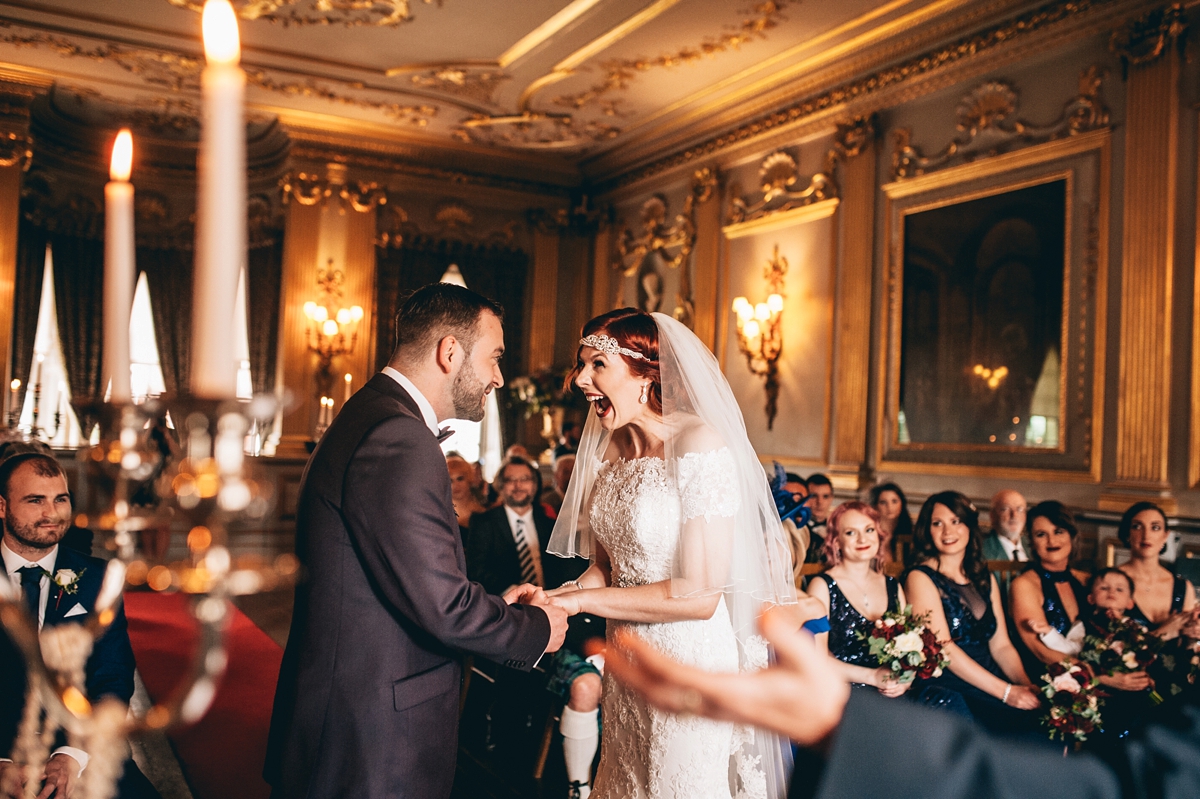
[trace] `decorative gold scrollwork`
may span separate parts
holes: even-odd
[[[804,189],[792,189],[800,180],[798,166],[795,159],[783,149],[769,154],[761,164],[759,172],[762,196],[758,198],[735,196],[730,202],[729,223],[737,223],[755,220],[772,214],[812,204],[838,196],[838,187],[832,176],[836,158],[835,152],[831,151],[827,156],[822,170],[812,175]]]
[[[498,116],[476,115],[464,120],[454,134],[462,141],[522,149],[550,150],[555,149],[573,149],[615,138],[621,131],[614,126],[598,122],[589,122],[577,125],[570,115],[530,112],[521,114]]]
[[[10,167],[19,165],[23,171],[28,170],[32,160],[32,140],[26,135],[13,132],[0,133],[0,167]]]
[[[1101,83],[1106,71],[1100,65],[1093,65],[1080,73],[1079,94],[1066,103],[1058,120],[1048,125],[1038,126],[1016,118],[1018,99],[1017,91],[1008,83],[997,81],[986,82],[969,93],[958,106],[956,129],[960,132],[940,153],[925,157],[911,142],[911,130],[899,129],[894,133],[893,172],[895,179],[917,176],[958,161],[994,155],[1018,143],[1030,144],[1075,135],[1107,126],[1109,122],[1109,113],[1101,94]]]
[[[1147,64],[1160,57],[1170,42],[1183,42],[1188,27],[1185,12],[1181,3],[1176,3],[1168,7],[1154,10],[1130,21],[1123,27],[1113,32],[1110,41],[1110,50],[1122,60],[1123,68],[1127,71],[1130,66]]]
[[[305,206],[323,204],[336,195],[346,206],[359,213],[373,212],[378,206],[387,204],[387,190],[375,182],[370,183],[347,180],[345,164],[329,163],[326,177],[302,172],[285,175],[280,184],[284,205],[293,200]]]
[[[245,0],[235,4],[236,13],[242,18],[248,20],[264,20],[286,26],[342,25],[348,27],[372,26],[377,27],[393,27],[412,20],[410,8],[411,0]],[[171,5],[199,12],[204,6],[203,0],[167,0]],[[421,0],[427,5],[433,0]]]

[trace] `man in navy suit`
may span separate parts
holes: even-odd
[[[23,599],[31,616],[38,618],[39,629],[66,623],[82,622],[93,608],[103,581],[105,562],[60,545],[73,517],[65,473],[53,457],[38,453],[24,453],[0,462],[0,508],[4,529],[0,547],[6,574],[2,589],[9,597]],[[119,605],[113,623],[95,644],[86,666],[86,691],[91,700],[113,695],[127,704],[133,693],[135,664],[123,608]],[[4,699],[0,705],[0,752],[9,752],[20,720],[25,691],[24,668],[19,654],[7,636],[0,636],[0,671],[15,678],[3,684]],[[87,766],[88,753],[63,745],[55,749],[39,778],[44,784],[42,795],[70,799],[80,772]],[[158,795],[131,759],[127,761],[117,794],[124,799]],[[8,762],[0,762],[0,772],[13,766]]]
[[[462,651],[526,672],[547,652],[559,648],[567,629],[566,613],[552,605],[519,604],[518,598],[538,595],[532,585],[497,597],[469,579],[445,460],[438,443],[441,419],[482,420],[487,394],[504,383],[498,364],[504,351],[502,309],[482,296],[451,284],[437,284],[419,289],[401,306],[396,325],[397,346],[387,367],[346,403],[313,452],[302,479],[297,519],[297,553],[306,569],[306,581],[297,589],[295,609],[276,694],[264,774],[277,799],[443,799],[450,795],[455,765]]]

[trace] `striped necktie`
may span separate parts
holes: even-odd
[[[518,518],[516,522],[515,540],[521,571],[521,577],[522,583],[538,584],[534,559],[527,540],[525,520]]]

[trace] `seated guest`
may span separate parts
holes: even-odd
[[[989,510],[990,530],[983,543],[984,560],[1007,560],[1026,561],[1030,559],[1030,544],[1026,535],[1027,502],[1018,491],[1007,489],[997,492],[994,496]]]
[[[37,619],[39,630],[86,620],[98,598],[106,567],[105,562],[60,545],[70,524],[72,509],[65,474],[55,458],[42,454],[25,452],[0,463],[0,512],[4,528],[0,546],[6,577],[0,596],[23,601],[31,617]],[[127,704],[133,694],[135,664],[123,605],[117,604],[111,625],[94,645],[86,664],[85,687],[90,701],[112,696]],[[0,674],[4,674],[4,702],[0,704],[0,753],[10,752],[20,721],[25,690],[25,669],[21,655],[7,635],[0,631]],[[23,795],[68,797],[77,789],[80,773],[88,765],[88,752],[62,745],[51,753],[40,774],[30,775],[36,784]],[[157,792],[131,759],[127,758],[117,789],[117,799],[158,798]],[[60,576],[64,570],[75,573],[70,587],[52,582],[51,575]],[[11,761],[0,760],[0,781],[6,780],[8,769],[16,768]]]
[[[803,577],[802,572],[807,556],[809,540],[809,529],[805,523],[797,524],[797,519],[789,517],[782,522],[792,557],[794,582],[798,590],[803,588]],[[802,503],[808,496],[807,487],[803,478],[791,472],[784,472],[784,481],[782,489],[789,494],[791,503]],[[782,470],[783,466],[776,464],[776,470]],[[780,507],[781,517],[785,511]],[[777,498],[777,509],[780,502]]]
[[[1044,671],[1040,665],[1060,662],[1064,657],[1063,652],[1048,646],[1041,636],[1051,634],[1050,629],[1066,638],[1082,642],[1083,627],[1081,619],[1088,611],[1088,593],[1084,585],[1087,574],[1070,568],[1073,545],[1078,533],[1073,517],[1062,503],[1049,499],[1038,504],[1028,513],[1027,522],[1033,553],[1033,567],[1011,581],[1011,606],[1015,627],[1022,643],[1033,657],[1026,660],[1027,672]]]
[[[524,460],[532,463],[536,463],[536,459],[531,456],[526,448],[520,444],[512,444],[505,450],[505,460],[516,459]]]
[[[446,460],[450,479],[455,512],[465,547],[467,534],[472,516],[485,510],[474,490],[475,471],[473,466],[456,453],[447,454]]]
[[[540,496],[541,502],[548,507],[557,515],[560,509],[575,466],[576,458],[574,454],[565,454],[557,457],[554,463],[553,485],[542,492]]]
[[[1184,614],[1189,614],[1196,606],[1195,589],[1189,581],[1160,565],[1159,556],[1165,551],[1168,533],[1165,512],[1152,502],[1138,502],[1127,509],[1118,526],[1118,536],[1123,545],[1130,549],[1130,560],[1119,567],[1135,583],[1134,606],[1128,615],[1156,630],[1170,622],[1172,628],[1180,627],[1189,620]]]
[[[1004,733],[1028,732],[1037,726],[1037,714],[1025,713],[1040,706],[1040,693],[1033,687],[1007,634],[998,585],[982,556],[982,542],[976,509],[965,496],[952,490],[935,494],[925,501],[914,527],[913,558],[915,565],[906,578],[905,591],[916,615],[929,614],[930,628],[939,640],[948,641],[944,649],[950,665],[941,677],[924,681],[915,688],[920,702],[972,718],[991,730]]]
[[[806,484],[808,497],[807,504],[811,511],[811,517],[807,525],[809,539],[805,559],[806,563],[820,563],[825,541],[826,523],[832,509],[833,491],[831,481],[823,474],[817,473],[808,477]]]
[[[526,583],[553,589],[576,580],[590,565],[585,559],[548,556],[546,550],[554,525],[539,501],[540,475],[535,464],[512,457],[501,466],[496,481],[502,505],[473,516],[466,546],[468,578],[481,583],[489,593]],[[601,695],[601,675],[596,665],[584,658],[583,645],[589,638],[604,637],[604,620],[581,613],[571,618],[566,643],[550,662],[550,688],[560,695],[566,705],[560,723],[568,779],[573,799],[586,799],[590,795],[591,767],[599,742],[598,711]]]
[[[841,670],[850,683],[877,688],[885,696],[893,697],[902,695],[911,685],[896,682],[890,669],[882,667],[870,652],[866,641],[859,638],[857,632],[864,632],[886,612],[899,612],[907,603],[897,580],[882,573],[888,559],[888,533],[880,529],[877,512],[865,503],[854,501],[841,505],[829,516],[824,557],[830,567],[826,572],[813,576],[807,592],[820,601],[829,619],[830,631],[816,637],[839,662]]]
[[[902,489],[894,482],[887,482],[873,487],[870,491],[868,502],[879,514],[880,532],[888,535],[891,543],[893,560],[898,556],[897,548],[902,542],[911,543],[912,519],[908,509],[907,499]]]
[[[559,458],[576,452],[582,436],[582,426],[578,422],[566,420],[562,422],[560,439],[553,451],[553,457],[556,463]]]

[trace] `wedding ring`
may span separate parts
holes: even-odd
[[[681,712],[691,715],[698,714],[702,707],[703,699],[700,693],[695,689],[686,689],[681,694],[679,699],[681,707]]]

